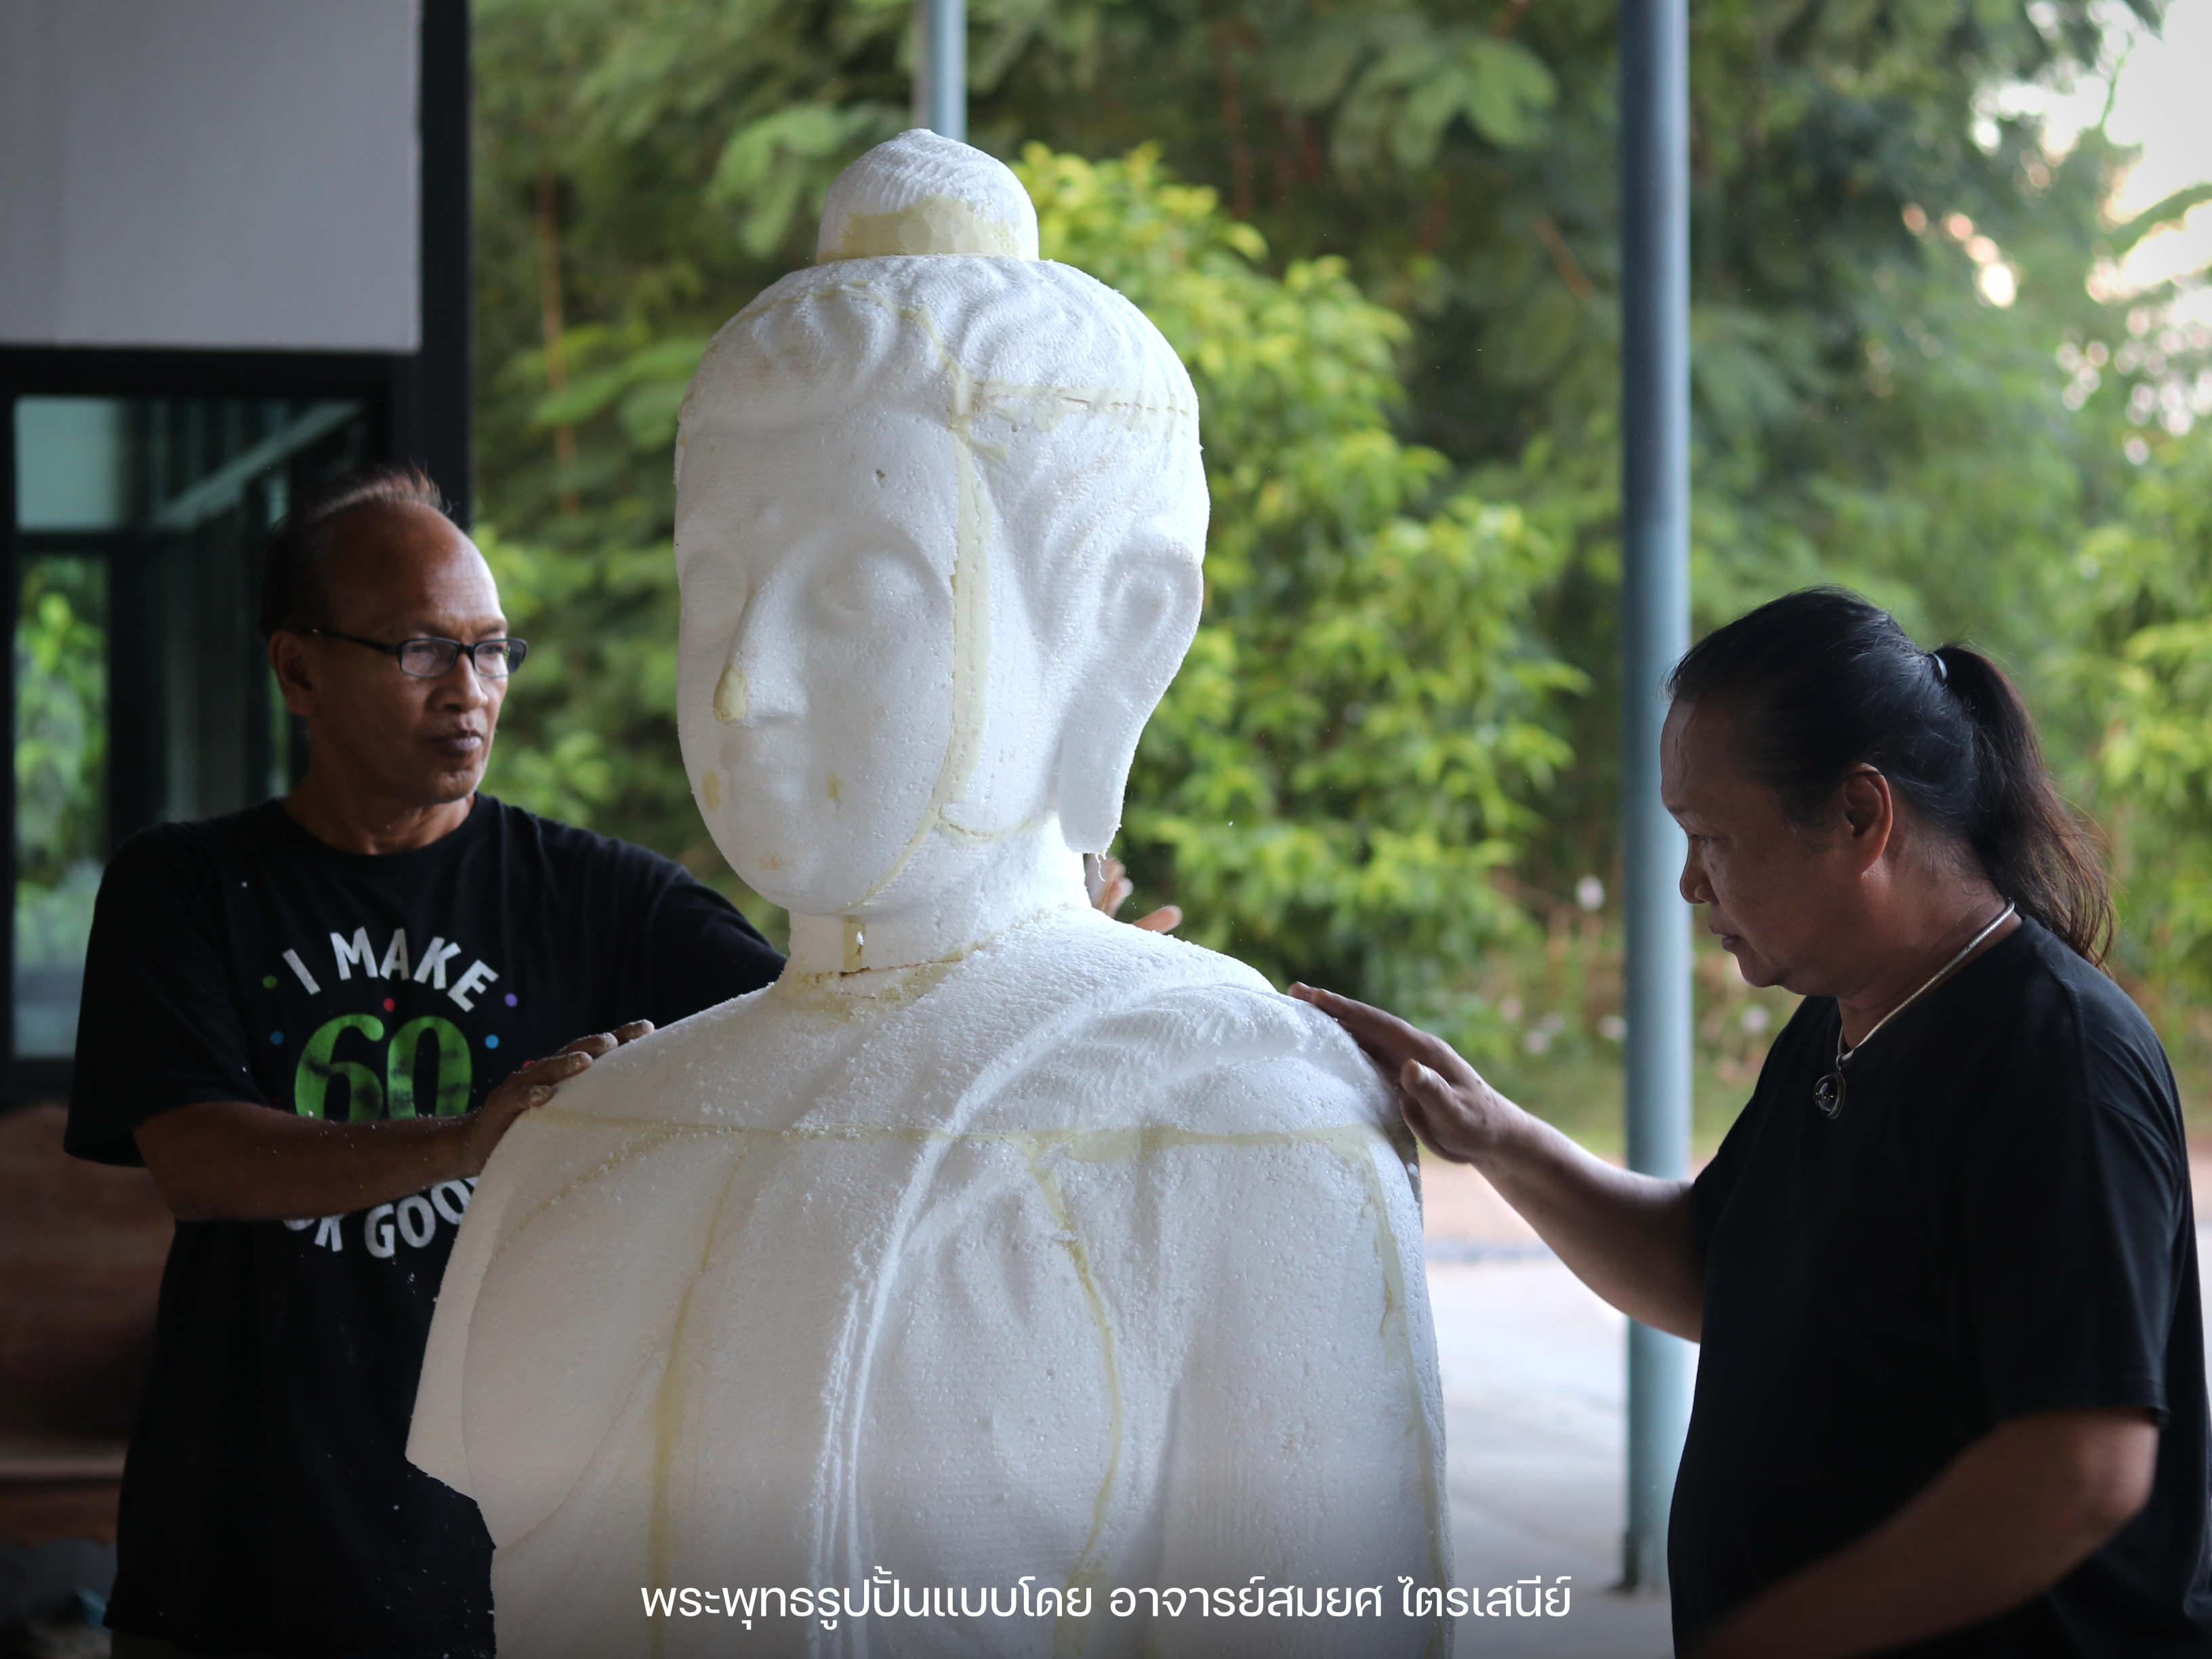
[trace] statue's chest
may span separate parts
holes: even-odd
[[[914,1132],[854,1130],[833,1135],[789,1134],[747,1155],[754,1169],[734,1176],[726,1228],[678,1335],[677,1370],[712,1382],[686,1392],[699,1449],[755,1492],[805,1497],[829,1549],[947,1577],[1018,1556],[1074,1567],[1123,1457],[1118,1324],[1090,1261],[1115,1242],[1084,1240],[1071,1229],[1058,1180],[1018,1137],[957,1139]]]

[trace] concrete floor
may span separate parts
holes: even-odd
[[[1626,1321],[1583,1286],[1471,1169],[1431,1165],[1424,1171],[1430,1290],[1437,1338],[1448,1436],[1448,1476],[1459,1584],[1488,1588],[1540,1576],[1549,1587],[1563,1574],[1571,1578],[1571,1607],[1565,1618],[1467,1618],[1459,1626],[1458,1653],[1543,1659],[1660,1659],[1672,1652],[1666,1595],[1617,1592],[1624,1517]],[[2212,1157],[2193,1161],[2197,1216],[2212,1217]],[[2212,1224],[2199,1220],[2199,1261],[2212,1261]],[[2212,1279],[2206,1282],[2207,1322],[2212,1325]]]
[[[1626,1596],[1610,1588],[1620,1579],[1623,1505],[1626,1322],[1547,1254],[1540,1258],[1431,1261],[1428,1271],[1444,1395],[1450,1506],[1459,1584],[1488,1588],[1540,1576],[1549,1587],[1563,1574],[1571,1577],[1570,1612],[1563,1618],[1468,1618],[1460,1622],[1461,1655],[1571,1656],[1573,1659],[1659,1659],[1671,1652],[1668,1607],[1663,1592]]]

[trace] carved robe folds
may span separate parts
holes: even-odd
[[[1446,1626],[1388,1614],[1340,1620],[1112,1617],[1115,1586],[1366,1586],[1448,1583],[1441,1417],[1408,1140],[1370,1066],[1337,1029],[1231,959],[1071,909],[1011,931],[956,963],[887,976],[872,996],[795,976],[617,1052],[509,1133],[487,1170],[446,1279],[416,1407],[413,1460],[477,1499],[498,1548],[494,1579],[502,1656],[593,1659],[626,1654],[1417,1654],[1448,1649]],[[822,1618],[647,1617],[640,1592],[665,1587],[858,1589],[879,1570],[908,1586],[1091,1588],[1090,1618]]]

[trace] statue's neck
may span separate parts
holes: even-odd
[[[1087,905],[1081,857],[1067,848],[1056,819],[1048,818],[981,850],[943,849],[958,859],[959,872],[953,879],[907,896],[899,892],[911,877],[852,915],[791,915],[788,975],[812,976],[894,969],[957,960],[1000,933],[1049,912]]]

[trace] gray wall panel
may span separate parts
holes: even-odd
[[[0,0],[0,341],[12,344],[416,350],[421,336],[418,96],[419,0]]]

